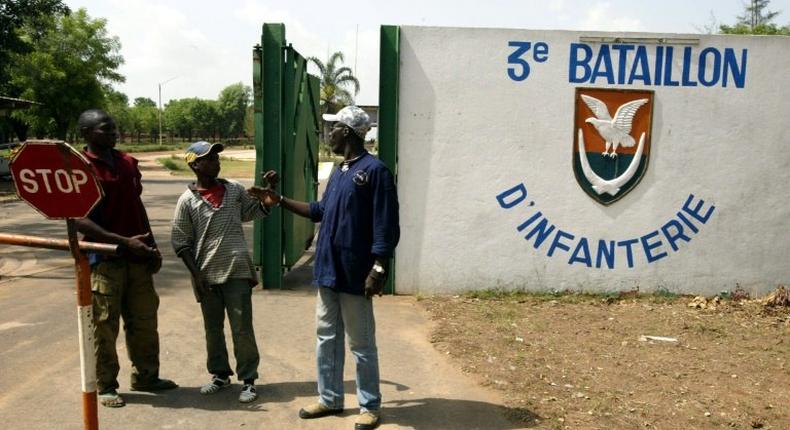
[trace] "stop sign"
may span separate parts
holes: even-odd
[[[46,217],[51,219],[78,218],[85,218],[102,198],[103,192],[91,169],[88,160],[68,144],[60,141],[27,141],[11,160],[10,170],[16,186],[17,195]]]

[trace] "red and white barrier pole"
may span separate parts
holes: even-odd
[[[87,257],[80,251],[76,227],[74,219],[68,218],[67,225],[70,249],[75,260],[75,270],[77,285],[77,302],[81,373],[81,385],[83,401],[83,416],[84,430],[98,430],[97,390],[96,377],[96,362],[94,350],[94,334],[93,313],[90,280],[90,269]]]

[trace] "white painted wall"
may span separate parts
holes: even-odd
[[[567,289],[591,291],[621,290],[639,286],[643,292],[662,287],[676,292],[712,294],[740,286],[757,295],[790,282],[790,158],[789,119],[790,38],[687,35],[621,34],[587,32],[401,27],[401,53],[398,170],[402,238],[397,250],[397,292],[446,292],[488,288]],[[574,96],[576,86],[655,90],[652,146],[649,171],[633,191],[607,208],[595,202],[578,186],[571,167],[574,126]],[[570,84],[568,78],[569,46],[582,36],[687,37],[700,38],[696,52],[706,47],[748,49],[746,88],[697,87],[693,88],[636,85]],[[661,227],[679,211],[690,194],[716,209],[689,243],[680,243],[678,251],[648,265],[643,253],[635,252],[634,268],[599,269],[568,263],[570,253],[561,251],[548,258],[546,242],[538,251],[515,228],[539,209],[556,226],[592,241],[637,238]],[[507,76],[508,41],[547,41],[550,59],[539,64],[532,61],[530,78],[518,83]],[[535,206],[524,204],[506,210],[499,206],[496,195],[522,182]],[[618,248],[618,262],[625,257]]]

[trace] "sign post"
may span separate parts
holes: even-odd
[[[90,270],[87,258],[80,250],[75,219],[85,218],[99,202],[104,194],[92,171],[88,161],[76,150],[64,142],[58,141],[27,141],[11,160],[11,171],[16,187],[16,194],[48,219],[66,219],[69,248],[75,260],[79,341],[80,346],[81,384],[83,400],[83,421],[85,430],[98,430],[96,383],[96,366],[94,350],[92,303],[90,281]]]

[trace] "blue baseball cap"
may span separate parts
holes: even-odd
[[[211,143],[203,141],[197,141],[190,145],[186,150],[184,156],[185,161],[189,163],[193,162],[199,158],[214,152],[218,153],[224,151],[224,146],[220,143]]]

